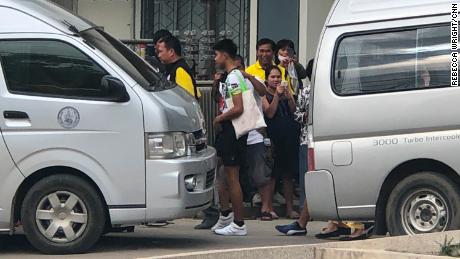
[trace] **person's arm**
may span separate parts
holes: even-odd
[[[280,84],[276,88],[276,90],[271,103],[268,102],[267,97],[263,98],[263,106],[264,114],[270,119],[274,117],[276,113],[279,103],[280,100],[285,93],[287,91],[285,86]]]
[[[212,90],[211,94],[215,102],[218,103],[221,96],[220,97],[219,89],[220,85],[220,81],[222,77],[222,74],[220,73],[216,73],[214,76],[214,82],[213,80]]]
[[[307,77],[307,73],[305,67],[304,69],[303,65],[296,61],[294,61],[294,64],[297,75],[299,80],[305,79]]]
[[[244,71],[241,71],[242,75],[251,82],[251,83],[254,87],[254,88],[261,98],[262,97],[266,95],[266,87],[263,82],[259,81],[256,77]]]
[[[183,88],[190,94],[195,97],[200,97],[200,94],[197,88],[197,96],[195,96],[195,89],[191,75],[186,72],[182,67],[179,67],[176,71],[176,83]]]
[[[270,104],[268,101],[266,97],[266,95],[263,99],[263,111],[267,118],[272,119],[275,115],[279,104],[280,98],[279,94],[277,92],[273,97],[272,101]]]
[[[231,109],[224,113],[216,117],[214,121],[214,124],[218,124],[223,122],[232,120],[239,117],[244,111],[244,110],[242,94],[241,92],[235,95],[232,95],[233,106]]]

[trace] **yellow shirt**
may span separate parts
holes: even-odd
[[[258,60],[256,63],[246,68],[246,71],[247,73],[259,78],[264,81],[266,80],[265,75],[265,70],[264,70]],[[286,80],[287,81],[290,88],[292,94],[294,94],[290,81],[289,77],[290,76],[286,77],[286,72],[285,68],[280,65],[278,65],[278,67],[281,71],[282,80]]]
[[[176,71],[175,80],[176,84],[177,84],[187,91],[187,92],[193,96],[195,96],[194,90],[194,86],[192,78],[190,74],[188,74],[186,70],[181,67],[178,67]],[[196,92],[197,90],[197,96],[198,98],[201,97],[201,93],[197,86]]]

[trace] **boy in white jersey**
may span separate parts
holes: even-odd
[[[220,41],[214,46],[216,67],[217,66],[225,70],[228,74],[225,83],[221,85],[220,94],[227,101],[231,100],[233,103],[233,107],[224,106],[221,114],[216,117],[214,121],[214,125],[216,129],[220,128],[219,136],[216,140],[216,146],[218,155],[222,160],[228,188],[229,197],[232,204],[232,209],[221,206],[221,215],[218,222],[212,229],[216,234],[230,236],[236,236],[247,235],[247,229],[244,223],[243,210],[243,200],[241,187],[239,181],[239,172],[245,161],[246,149],[247,135],[241,137],[237,139],[234,128],[232,124],[232,120],[237,118],[243,114],[244,110],[242,92],[248,89],[240,83],[244,80],[243,76],[233,63],[237,53],[237,47],[233,41],[226,39]]]

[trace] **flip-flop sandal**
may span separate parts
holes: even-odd
[[[262,212],[261,215],[260,220],[263,221],[272,221],[273,219],[272,214],[269,212]]]
[[[353,237],[349,236],[343,237],[338,240],[342,241],[349,241],[364,240],[369,238],[373,235],[374,227],[375,226],[370,226],[369,228],[364,231],[361,235]]]
[[[272,219],[274,220],[279,219],[279,216],[275,213],[277,212],[271,211],[270,214],[272,215]]]
[[[350,229],[348,228],[344,228],[340,227],[335,231],[324,233],[320,233],[315,235],[316,238],[321,239],[335,238],[339,237],[343,235],[350,235]]]
[[[339,241],[351,241],[364,240],[369,238],[368,234],[366,233],[365,233],[361,234],[362,235],[351,237],[353,236],[347,236],[339,238]]]

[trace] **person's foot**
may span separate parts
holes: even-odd
[[[211,229],[213,231],[215,231],[219,229],[222,229],[228,226],[232,223],[234,219],[234,215],[233,212],[230,212],[228,216],[226,216],[220,215],[220,216],[217,222]]]
[[[201,230],[207,229],[211,229],[214,225],[215,226],[218,220],[219,219],[215,219],[205,218],[202,222],[194,227],[194,229]]]
[[[266,212],[261,212],[261,215],[260,220],[263,221],[272,221],[273,219],[272,214],[269,212],[268,212],[264,211]]]
[[[297,221],[287,225],[278,225],[274,228],[278,231],[288,236],[306,235],[307,234],[307,230],[306,228],[302,228]]]
[[[215,234],[226,236],[243,236],[247,235],[247,230],[246,225],[240,226],[242,227],[239,226],[233,222],[231,222],[231,224],[221,229],[216,229],[215,232],[214,230]]]
[[[270,214],[272,215],[272,219],[274,220],[279,219],[279,217],[275,211],[271,211]]]

